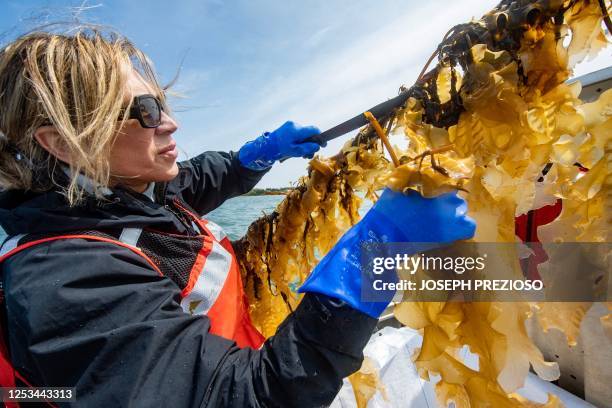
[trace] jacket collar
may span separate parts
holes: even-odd
[[[93,195],[97,192],[104,197],[110,197],[113,193],[109,188],[102,186],[92,180],[92,179],[81,173],[79,173],[76,179],[77,184],[84,189],[87,194]],[[69,180],[72,176],[72,172],[70,168],[66,165],[62,163],[61,169]]]
[[[35,233],[53,233],[79,230],[136,227],[140,228],[149,227],[179,233],[185,233],[185,226],[174,214],[161,203],[155,202],[154,190],[163,192],[165,183],[151,184],[144,193],[138,193],[121,186],[110,188],[96,187],[94,181],[84,176],[78,178],[78,183],[84,187],[86,193],[81,203],[70,207],[60,187],[55,187],[46,192],[38,193],[16,190],[11,190],[0,193],[0,224],[8,235]],[[68,182],[70,173],[62,170],[56,179],[61,186]],[[97,198],[93,193],[99,188],[104,198]]]

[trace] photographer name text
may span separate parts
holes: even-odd
[[[481,279],[471,280],[449,279],[438,280],[434,279],[429,279],[417,282],[409,280],[401,280],[397,282],[386,282],[382,280],[373,280],[373,289],[376,291],[393,291],[397,290],[404,291],[502,291],[541,291],[544,287],[542,280],[528,280],[518,279],[514,280],[496,279]]]

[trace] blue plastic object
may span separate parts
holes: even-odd
[[[434,198],[425,198],[413,190],[405,194],[386,189],[380,198],[359,223],[347,231],[333,248],[317,265],[298,291],[319,293],[342,300],[356,309],[376,318],[382,313],[392,299],[395,292],[387,290],[383,296],[385,301],[375,302],[362,301],[361,296],[362,277],[371,281],[362,283],[371,285],[374,279],[382,279],[386,282],[397,282],[396,272],[376,276],[371,273],[361,273],[361,258],[360,253],[362,242],[400,242],[431,243],[426,248],[431,249],[437,244],[443,245],[457,240],[470,239],[475,233],[475,223],[467,214],[467,204],[456,192],[444,194]],[[419,250],[418,245],[414,245],[416,254]]]
[[[303,157],[312,158],[316,152],[320,149],[321,145],[311,142],[305,140],[320,133],[319,128],[312,126],[301,126],[291,121],[287,121],[281,127],[270,133],[266,132],[261,136],[254,140],[246,143],[239,151],[238,158],[243,166],[253,170],[264,170],[270,167],[278,160],[291,157]]]

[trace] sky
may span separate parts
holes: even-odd
[[[171,100],[180,128],[175,134],[182,160],[207,150],[236,151],[246,142],[291,120],[325,130],[397,94],[400,85],[411,85],[428,58],[450,27],[480,16],[495,6],[496,0],[429,1],[397,0],[234,0],[155,0],[139,1],[117,0],[0,0],[0,44],[5,43],[19,34],[45,23],[72,20],[76,12],[80,21],[107,25],[126,35],[153,60],[162,82],[169,82],[181,67],[175,90],[183,96]],[[307,160],[296,158],[275,165],[257,187],[290,186],[306,173]],[[574,70],[577,76],[612,65],[612,55],[609,48],[595,59],[581,64]],[[325,156],[335,154],[351,134],[331,142],[322,152]]]

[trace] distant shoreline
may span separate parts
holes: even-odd
[[[262,189],[256,188],[245,194],[243,195],[246,196],[254,196],[277,195],[285,195],[292,189],[288,187],[284,187],[282,188],[268,188]]]

